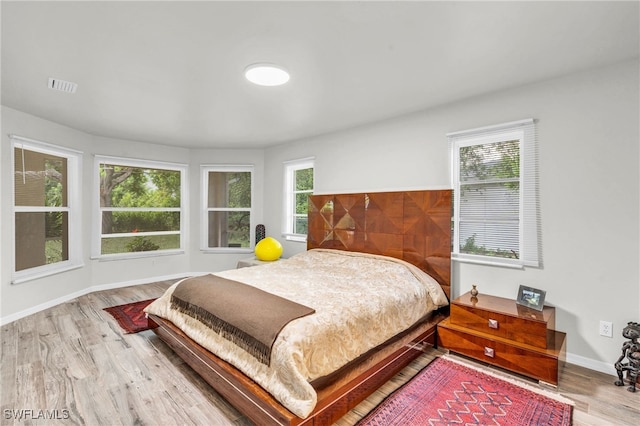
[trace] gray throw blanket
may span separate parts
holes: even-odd
[[[272,346],[283,327],[292,320],[315,313],[316,310],[245,284],[210,274],[187,279],[176,286],[171,299],[171,307],[196,319],[245,350],[264,364],[269,365]]]

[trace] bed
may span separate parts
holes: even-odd
[[[270,356],[266,361],[218,335],[203,330],[204,326],[184,313],[170,310],[182,283],[177,283],[147,309],[149,320],[157,326],[154,331],[165,342],[231,404],[257,424],[332,424],[420,354],[425,345],[435,345],[435,327],[448,313],[450,270],[450,246],[451,190],[346,194],[316,195],[310,197],[307,251],[272,264],[214,273],[212,278],[242,283],[267,291],[311,310],[287,323],[272,344]]]

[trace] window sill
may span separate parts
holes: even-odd
[[[293,242],[299,242],[306,243],[307,241],[307,235],[299,234],[282,234],[282,236],[285,240]]]
[[[201,248],[201,252],[209,254],[235,254],[242,253],[240,254],[254,253],[254,249],[250,248],[227,248],[221,247],[219,248]]]
[[[26,282],[35,280],[49,276],[61,273],[67,272],[84,267],[83,263],[69,263],[65,265],[60,265],[54,268],[44,266],[44,267],[33,268],[34,270],[27,272],[16,272],[11,282],[13,284],[20,284]]]
[[[517,260],[502,259],[496,258],[491,258],[483,256],[464,255],[460,255],[452,254],[451,259],[453,261],[464,263],[476,264],[480,265],[501,267],[513,269],[524,269],[523,261]]]
[[[100,261],[100,262],[136,259],[154,257],[176,255],[180,255],[185,254],[185,250],[164,250],[162,251],[145,252],[141,252],[122,254],[115,254],[94,256],[90,259]]]

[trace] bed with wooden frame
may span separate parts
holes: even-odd
[[[382,255],[401,259],[416,266],[426,272],[440,284],[446,295],[450,297],[451,191],[447,190],[413,191],[317,195],[310,196],[309,204],[307,249],[326,248]],[[435,345],[436,324],[448,316],[448,307],[439,309],[422,321],[361,356],[314,386],[319,400],[310,415],[303,419],[293,414],[256,383],[233,366],[209,352],[186,335],[171,322],[155,315],[149,315],[149,321],[155,324],[154,332],[208,383],[233,406],[258,425],[327,425],[335,422],[421,354],[425,347]]]

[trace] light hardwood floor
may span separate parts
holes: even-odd
[[[160,296],[171,283],[167,281],[93,293],[2,326],[1,379],[1,425],[68,425],[72,424],[99,425],[251,425],[249,421],[221,398],[150,331],[129,335],[123,333],[115,321],[102,308]],[[568,364],[562,374],[557,392],[575,401],[574,425],[640,425],[640,390],[634,394],[613,385],[615,377]],[[352,425],[389,394],[408,380],[442,351],[432,350],[420,357],[338,422],[340,426]]]

